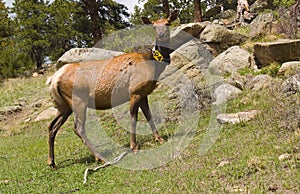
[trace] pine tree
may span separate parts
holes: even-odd
[[[12,40],[13,30],[14,30],[12,21],[9,17],[9,13],[8,8],[7,8],[2,0],[0,0],[0,79],[9,77],[14,76],[16,71],[18,70],[17,65],[17,63],[14,63],[13,60],[16,56],[12,56],[15,54],[11,52],[14,47],[13,41]]]
[[[49,42],[49,47],[47,50],[47,54],[50,58],[53,61],[57,60],[62,54],[72,48],[77,47],[84,47],[85,45],[84,40],[85,42],[85,35],[81,33],[74,29],[74,24],[76,19],[75,14],[81,10],[77,2],[72,1],[68,0],[55,0],[49,6],[49,15],[47,27],[47,36],[46,38]]]
[[[47,53],[47,49],[50,45],[48,39],[48,31],[49,13],[48,9],[49,5],[48,1],[40,0],[15,0],[13,10],[16,15],[15,20],[19,28],[15,35],[16,41],[17,41],[17,45],[20,49],[20,52],[23,52],[29,56],[31,60],[37,66],[35,67],[40,68],[44,62],[44,57],[45,59]]]
[[[131,23],[136,24],[142,24],[140,17],[141,15],[150,17],[150,16],[155,19],[157,19],[164,15],[167,16],[171,9],[172,10],[180,10],[179,20],[183,23],[191,22],[194,20],[193,15],[193,11],[194,9],[192,0],[140,0],[145,3],[142,9],[138,8],[136,8],[130,19]],[[167,4],[168,1],[168,6]]]
[[[92,41],[92,45],[88,44],[88,46],[92,46],[98,43],[100,47],[101,45],[100,41],[103,39],[103,34],[106,34],[116,30],[122,29],[130,25],[126,20],[129,16],[127,9],[123,4],[120,4],[113,0],[80,0],[78,3],[81,8],[81,12],[77,12],[77,16],[75,29],[83,34],[89,35],[93,39],[88,41],[89,44]]]

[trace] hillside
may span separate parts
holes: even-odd
[[[0,163],[1,167],[0,180],[0,193],[92,193],[96,192],[107,193],[123,192],[170,193],[206,193],[210,192],[219,193],[260,193],[265,192],[300,193],[299,183],[300,177],[299,165],[300,155],[300,139],[299,118],[297,113],[300,102],[299,93],[287,95],[281,92],[281,81],[275,82],[271,86],[257,91],[246,90],[235,99],[228,102],[226,112],[230,113],[255,109],[261,112],[255,119],[237,124],[225,124],[221,129],[216,141],[205,154],[199,155],[203,145],[203,138],[207,131],[212,114],[213,106],[208,106],[199,111],[198,125],[183,152],[173,156],[172,160],[161,166],[148,170],[132,170],[116,166],[111,166],[89,175],[87,185],[82,184],[84,168],[98,166],[87,149],[73,132],[73,123],[71,118],[63,127],[56,140],[56,153],[58,164],[58,170],[53,171],[46,165],[47,155],[47,124],[50,120],[33,121],[38,114],[52,105],[48,93],[48,87],[44,84],[47,78],[52,72],[37,77],[12,79],[4,82],[1,86],[1,107],[20,106],[20,110],[1,116],[0,132],[1,140]],[[128,146],[129,137],[126,131],[119,126],[114,119],[111,111],[103,111],[100,117],[107,134],[121,144]],[[176,115],[171,114],[159,131],[167,142],[174,139],[174,122]],[[149,135],[141,135],[138,140],[142,149],[154,148],[158,146]],[[169,99],[163,92],[163,86],[150,96],[152,102],[158,99],[162,103],[168,103]]]

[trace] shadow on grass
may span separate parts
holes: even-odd
[[[98,162],[95,159],[95,157],[91,155],[81,158],[77,159],[72,159],[70,158],[63,161],[57,164],[57,167],[60,168],[64,168],[69,167],[75,164],[83,164],[88,165]]]

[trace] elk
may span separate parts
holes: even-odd
[[[152,51],[141,53],[128,53],[109,59],[68,64],[61,68],[50,77],[47,81],[50,86],[50,93],[58,112],[55,117],[48,125],[48,144],[49,148],[48,159],[48,165],[52,168],[56,168],[54,157],[54,143],[57,132],[74,111],[75,125],[74,131],[81,139],[97,160],[105,161],[105,158],[95,150],[88,140],[85,131],[86,114],[87,108],[102,110],[109,109],[113,107],[129,101],[130,103],[131,130],[130,135],[130,149],[137,153],[138,149],[136,141],[136,126],[139,107],[141,109],[149,124],[156,141],[163,144],[163,140],[158,133],[150,112],[147,96],[152,93],[156,87],[158,78],[170,62],[170,54],[173,50],[169,49],[170,41],[170,35],[169,26],[177,17],[179,11],[175,11],[166,19],[161,19],[154,21],[145,17],[141,18],[145,24],[150,24],[154,27],[156,34],[155,46]]]

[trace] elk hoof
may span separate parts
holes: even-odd
[[[96,156],[95,157],[95,161],[100,163],[103,164],[106,162],[100,158]]]
[[[160,143],[161,145],[164,141],[164,139],[160,137],[156,137],[155,140],[155,141]]]
[[[139,149],[138,145],[134,145],[136,146],[130,146],[130,149],[134,152],[132,153],[137,154]]]
[[[49,166],[52,170],[56,170],[57,168],[56,164],[53,162],[52,162],[48,164]]]

